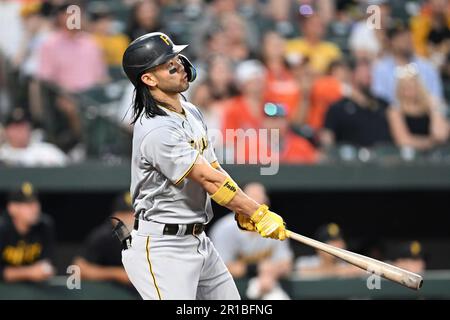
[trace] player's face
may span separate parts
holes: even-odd
[[[189,88],[189,84],[187,74],[181,61],[178,55],[177,56],[168,61],[164,64],[157,67],[154,71],[154,75],[158,81],[157,87],[162,91],[168,93],[177,93],[185,91]]]
[[[29,226],[36,224],[40,216],[40,205],[38,201],[33,201],[31,202],[13,202],[9,204],[8,209],[9,213],[11,214],[12,218],[22,224]]]

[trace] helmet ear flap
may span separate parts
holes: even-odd
[[[179,54],[179,57],[182,63],[187,74],[188,80],[189,82],[193,82],[196,79],[197,75],[196,69],[186,56]]]

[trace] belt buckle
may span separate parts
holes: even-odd
[[[192,234],[195,235],[199,235],[203,230],[203,225],[201,224],[194,224]]]

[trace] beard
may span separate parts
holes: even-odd
[[[186,91],[189,87],[189,82],[187,81],[183,81],[175,84],[169,83],[162,83],[159,85],[159,89],[164,92],[168,94],[172,94],[179,93]]]

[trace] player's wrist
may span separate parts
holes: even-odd
[[[268,206],[264,204],[263,204],[258,207],[258,208],[250,217],[251,221],[252,221],[256,224],[260,222],[267,213],[269,210]]]

